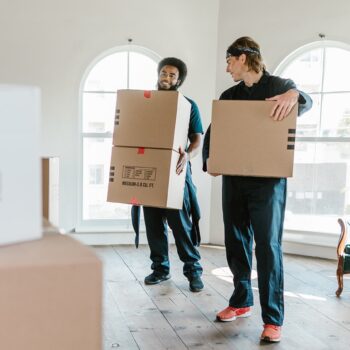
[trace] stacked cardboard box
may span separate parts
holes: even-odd
[[[38,88],[29,86],[0,85],[0,116],[1,120],[0,131],[0,245],[36,239],[42,237],[41,222],[42,218],[41,211],[41,183],[39,147],[40,137],[39,133],[40,117],[40,92]]]
[[[0,247],[0,279],[1,283],[0,292],[0,349],[13,350],[23,349],[30,350],[75,350],[79,349],[90,350],[101,350],[101,342],[102,267],[101,263],[91,250],[69,237],[56,233],[44,234],[43,238],[38,240]]]
[[[222,100],[213,102],[210,147],[210,153],[208,161],[208,172],[215,174],[267,177],[291,177],[293,173],[294,150],[295,142],[297,106],[295,106],[287,117],[281,121],[274,121],[270,116],[275,101],[233,101]]]
[[[117,94],[117,102],[114,131],[108,192],[108,202],[114,202],[180,209],[182,208],[185,179],[185,171],[178,175],[176,173],[176,166],[179,156],[179,148],[186,149],[191,106],[187,99],[177,91],[152,91],[130,90],[119,90]]]

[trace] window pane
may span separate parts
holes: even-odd
[[[293,178],[289,179],[288,186],[288,195],[285,226],[286,229],[300,230],[308,230],[316,232],[339,232],[337,217],[350,214],[350,197],[349,189],[347,185],[350,180],[350,174],[347,170],[350,164],[350,145],[346,143],[314,143],[299,142],[297,146],[295,170]],[[305,151],[299,150],[300,145]]]
[[[108,56],[97,63],[94,67],[90,72],[88,77],[85,83],[84,91],[110,91],[115,92],[119,89],[127,88],[127,52],[120,52]]]
[[[89,165],[89,184],[94,185],[101,184],[101,186],[104,182],[104,174],[105,168],[103,164],[96,164],[92,165]]]
[[[322,136],[350,136],[350,93],[343,93],[339,94],[328,94],[323,97],[322,115],[321,130]]]
[[[324,87],[324,91],[350,91],[350,71],[349,67],[350,57],[350,51],[338,48],[326,48],[325,64]]]
[[[129,85],[130,83],[129,89],[137,89],[152,90],[156,89],[157,77],[157,63],[150,58],[142,54],[135,52],[130,52],[130,80]]]
[[[290,64],[286,68],[282,73],[281,76],[285,78],[289,78],[293,80],[302,91],[309,92],[320,92],[322,87],[322,80],[323,58],[323,49],[316,49],[305,53],[298,57]]]
[[[321,111],[320,110],[321,98],[320,94],[312,94],[311,97],[313,101],[313,107],[307,112],[301,116],[297,118],[297,136],[299,137],[303,136],[308,137],[314,137],[319,136],[319,131],[320,115]]]
[[[108,180],[112,143],[111,138],[89,138],[85,137],[83,143],[84,154],[83,155],[83,220],[104,219],[111,219],[115,220],[120,219],[126,219],[130,223],[130,205],[111,203],[106,202],[108,185]],[[99,169],[95,174],[91,174],[97,169]],[[97,182],[93,183],[93,176]],[[103,174],[103,178],[99,177]]]
[[[349,183],[349,175],[347,171],[350,164],[350,144],[343,142],[333,142],[331,143],[318,143],[317,146],[315,163],[317,166],[315,185],[316,183],[315,190],[319,194],[319,198],[315,202],[315,209],[314,214],[329,218],[334,218],[334,223],[336,224],[337,218],[347,213],[349,200],[347,199],[349,192],[347,184]]]
[[[313,168],[312,168],[315,157],[316,146],[312,143],[304,142],[296,142],[295,156],[294,173],[292,178],[288,179],[287,194],[287,204],[285,216],[285,221],[284,225],[286,229],[299,230],[305,229],[305,225],[309,223],[308,219],[312,212],[312,201],[306,193],[313,192],[314,183]]]
[[[114,124],[114,120],[116,101],[116,94],[112,93],[108,94],[104,93],[83,93],[83,132],[113,132]]]

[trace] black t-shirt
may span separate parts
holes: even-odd
[[[284,93],[291,89],[297,89],[295,84],[292,80],[283,78],[276,76],[271,75],[265,71],[258,82],[249,87],[242,81],[238,84],[228,89],[221,94],[220,100],[264,100],[267,98],[273,97]],[[301,91],[298,92],[300,93],[298,102],[299,104],[299,108],[298,115],[302,114],[305,110],[311,109],[312,102],[310,98],[306,94]],[[311,104],[309,106],[308,99]]]
[[[266,71],[264,71],[262,76],[258,82],[249,87],[245,85],[244,81],[242,81],[236,85],[224,91],[220,96],[220,100],[264,100],[267,98],[273,97],[284,93],[291,89],[297,89],[295,83],[291,80],[271,75]],[[299,90],[298,89],[299,94],[298,105],[298,116],[309,110],[312,106],[312,99],[305,93]],[[209,156],[210,136],[210,125],[206,132],[204,140],[202,152],[203,166],[203,170],[206,171],[206,162]]]

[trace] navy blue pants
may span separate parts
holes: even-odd
[[[259,294],[263,320],[265,324],[282,325],[284,316],[283,273],[283,261],[281,244],[286,200],[286,178],[265,178],[230,176],[223,176],[222,193],[222,201],[225,232],[225,244],[228,264],[234,276],[234,291],[229,301],[230,306],[239,308],[253,305],[253,295],[251,285],[252,251],[254,238],[256,244],[255,249],[257,264]]]
[[[148,242],[151,251],[150,256],[152,262],[151,269],[160,274],[165,274],[169,273],[170,267],[168,248],[168,240],[167,223],[173,232],[177,250],[180,260],[184,263],[183,272],[186,277],[200,276],[202,273],[202,268],[199,262],[200,255],[191,238],[192,223],[191,218],[191,207],[189,195],[189,190],[186,183],[184,193],[184,202],[182,210],[147,207],[143,206],[144,217]],[[187,171],[186,176],[191,176],[190,171],[190,167],[187,167]]]

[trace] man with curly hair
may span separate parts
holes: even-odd
[[[170,279],[170,267],[168,247],[167,224],[170,227],[173,233],[179,258],[184,263],[183,268],[183,272],[189,282],[189,287],[192,292],[198,292],[202,290],[204,286],[201,278],[202,272],[202,268],[199,262],[200,256],[197,247],[200,243],[199,228],[198,224],[199,216],[199,208],[196,196],[196,189],[192,181],[191,174],[191,165],[190,160],[199,153],[203,131],[199,110],[195,102],[187,98],[191,105],[191,110],[188,135],[189,144],[186,150],[179,148],[179,158],[176,169],[178,175],[186,168],[186,177],[183,206],[181,210],[158,208],[144,206],[143,208],[146,230],[146,234],[150,249],[150,257],[152,261],[151,269],[154,271],[151,274],[145,277],[145,284],[152,285]],[[167,57],[160,61],[158,65],[158,90],[167,90],[165,91],[177,90],[183,83],[187,74],[187,69],[186,65],[182,60],[172,57]]]

